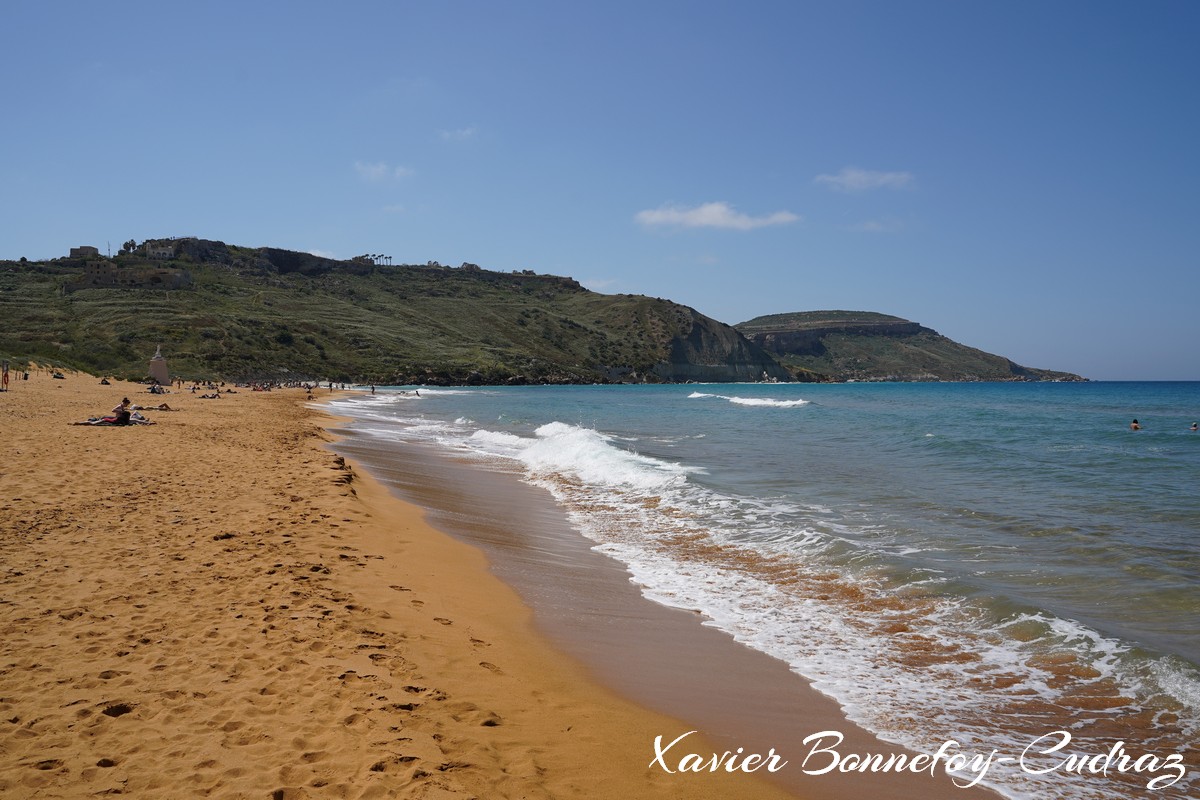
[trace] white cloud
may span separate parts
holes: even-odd
[[[403,166],[391,166],[385,162],[376,162],[372,163],[358,161],[354,162],[354,169],[362,179],[373,182],[379,182],[390,178],[400,179],[413,175],[413,170]]]
[[[900,232],[904,226],[901,221],[893,218],[886,218],[882,219],[870,220],[847,226],[846,230],[854,232],[873,233],[879,233],[879,234]]]
[[[682,227],[687,228],[704,227],[739,230],[745,231],[763,227],[793,223],[800,220],[800,216],[788,211],[778,211],[763,217],[753,217],[740,213],[724,202],[711,202],[692,208],[685,208],[674,206],[663,206],[659,208],[640,211],[635,216],[636,221],[647,227]]]
[[[387,175],[389,171],[388,165],[384,162],[372,163],[357,162],[357,160],[354,165],[354,169],[363,179],[373,181],[383,180]]]
[[[910,172],[886,172],[865,170],[853,167],[845,167],[837,175],[821,174],[814,179],[814,183],[825,184],[838,191],[851,193],[883,188],[901,188],[911,183],[914,177]]]
[[[337,260],[338,258],[333,252],[313,248],[306,251],[311,254],[320,257]]]
[[[463,128],[452,130],[443,130],[439,131],[440,138],[446,141],[462,141],[473,138],[477,134],[478,130],[476,126],[472,125]]]

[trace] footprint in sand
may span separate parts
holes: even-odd
[[[370,766],[370,771],[375,772],[385,772],[400,765],[406,765],[413,761],[417,760],[417,756],[392,756],[390,758],[378,761]]]
[[[502,724],[502,718],[494,712],[481,708],[470,703],[460,703],[450,711],[451,718],[458,722],[468,724],[474,724],[485,727],[494,727]]]
[[[125,703],[108,704],[102,711],[103,714],[110,717],[119,717],[132,712],[136,706]]]

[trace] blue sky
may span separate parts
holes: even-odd
[[[1200,379],[1200,202],[1200,2],[650,2],[341,2],[9,3],[0,58],[0,258],[53,258],[82,243],[117,249],[124,240],[191,235],[250,246],[276,246],[342,257],[384,252],[396,263],[462,263],[573,276],[594,290],[668,297],[728,323],[793,310],[854,309],[896,314],[1029,366],[1074,371],[1096,379]]]

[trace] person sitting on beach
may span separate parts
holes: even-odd
[[[131,418],[130,401],[127,397],[122,399],[121,403],[113,409],[112,424],[123,425],[129,424]],[[106,421],[111,418],[105,418]]]
[[[132,414],[130,408],[130,402],[128,398],[124,398],[119,405],[114,408],[110,416],[99,418],[91,418],[85,422],[73,423],[77,425],[116,425],[121,426],[130,425],[132,421]],[[141,421],[148,422],[143,417]]]
[[[1141,429],[1141,425],[1137,419],[1133,419],[1130,425],[1130,430],[1136,431]]]

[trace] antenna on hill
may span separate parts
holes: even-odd
[[[111,258],[111,242],[109,241],[110,242],[106,242],[108,257]]]

